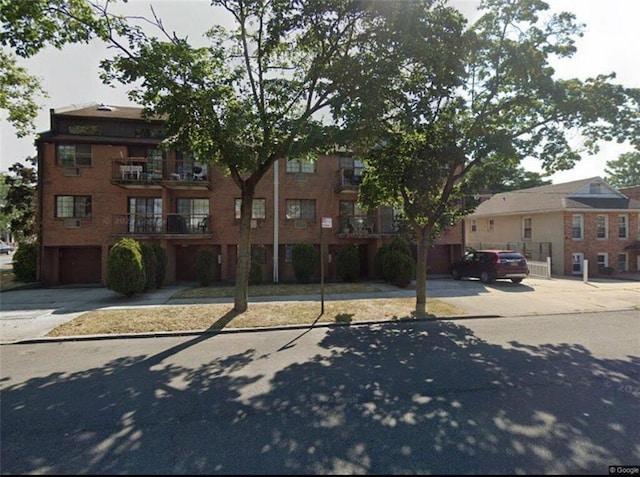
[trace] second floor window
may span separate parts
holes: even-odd
[[[530,239],[532,238],[532,218],[530,217],[526,217],[524,218],[523,219],[523,238]]]
[[[60,166],[92,166],[91,148],[91,144],[57,144],[57,161]]]
[[[608,216],[604,215],[597,215],[597,228],[596,237],[599,239],[606,239],[608,236]]]
[[[315,200],[292,199],[288,199],[285,201],[286,215],[286,219],[295,219],[316,220],[316,207]]]
[[[252,219],[266,219],[266,199],[262,198],[254,198],[252,205]],[[235,219],[241,219],[241,209],[242,199],[235,199]]]
[[[91,217],[92,209],[92,202],[90,196],[56,196],[55,216],[59,218],[86,218]]]
[[[299,159],[288,159],[286,165],[286,172],[291,173],[315,173],[317,169],[317,161],[311,161]]]
[[[618,238],[623,239],[629,238],[628,237],[628,216],[626,215],[619,215],[618,218]]]
[[[575,240],[583,240],[583,224],[584,219],[582,214],[573,214],[572,217],[572,238]]]

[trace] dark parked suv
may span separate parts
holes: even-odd
[[[471,277],[478,278],[484,283],[489,283],[497,279],[509,279],[514,283],[519,283],[530,274],[526,258],[521,253],[508,250],[479,250],[467,253],[463,259],[452,264],[451,269],[452,276],[455,280],[459,280],[464,277]]]

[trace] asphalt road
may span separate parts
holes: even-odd
[[[609,465],[640,464],[640,323],[636,311],[600,312],[349,326],[192,336],[1,345],[1,474],[541,474],[607,474]]]

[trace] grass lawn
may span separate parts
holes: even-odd
[[[313,301],[256,303],[250,303],[247,311],[240,314],[233,312],[233,304],[188,304],[97,310],[85,313],[75,319],[52,330],[47,337],[101,334],[219,330],[226,328],[254,328],[289,325],[310,325],[332,323],[354,323],[366,321],[402,320],[415,318],[415,297],[399,298],[377,298],[350,300],[328,300],[327,295],[337,295],[341,293],[381,291],[382,287],[373,283],[357,283],[353,284],[331,283],[325,285],[324,313],[322,315],[320,298]],[[250,287],[249,296],[271,296],[319,294],[319,284],[301,285],[289,284],[267,284]],[[233,286],[191,287],[178,293],[173,298],[216,298],[233,296]],[[427,309],[430,315],[437,317],[464,315],[464,310],[436,299],[427,299]]]

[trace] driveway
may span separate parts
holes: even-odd
[[[538,315],[640,309],[640,282],[627,280],[599,280],[586,283],[581,280],[568,278],[554,279],[541,279],[531,278],[517,285],[507,281],[500,281],[486,285],[475,279],[456,281],[446,278],[431,278],[427,284],[427,296],[453,304],[465,310],[467,315],[458,318],[485,316],[489,317]],[[171,299],[184,286],[174,286],[146,293],[137,297],[127,298],[103,287],[70,288],[66,287],[11,290],[0,293],[0,343],[14,343],[22,340],[43,338],[50,330],[90,310],[128,307],[174,305],[193,303],[209,303],[232,302],[234,299]],[[326,295],[325,300],[415,296],[415,284],[405,289],[387,286],[384,292],[343,295]],[[318,295],[276,297],[278,301],[320,300]],[[271,297],[259,297],[249,301],[273,301]]]

